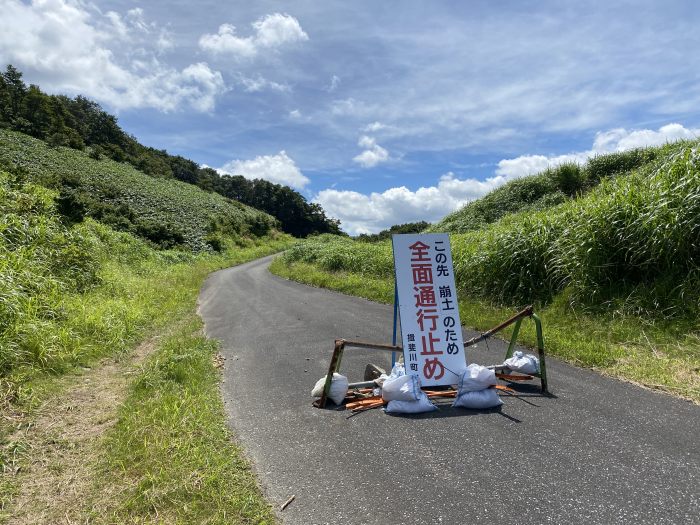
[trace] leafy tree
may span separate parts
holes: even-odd
[[[192,184],[196,184],[198,179],[197,173],[198,169],[198,165],[192,161],[180,156],[169,156],[169,163],[174,178]]]
[[[367,242],[377,242],[391,238],[391,235],[396,234],[420,233],[430,226],[430,223],[424,221],[414,222],[395,225],[376,234],[360,234],[356,239]]]
[[[2,74],[4,91],[6,92],[7,96],[6,106],[3,107],[3,118],[10,122],[21,116],[21,108],[23,100],[27,90],[26,86],[22,80],[22,73],[11,65],[7,65],[6,72]]]
[[[30,123],[29,134],[37,138],[43,139],[47,137],[52,127],[52,123],[56,128],[55,121],[55,114],[51,106],[50,99],[40,91],[37,85],[31,85],[24,97],[21,105],[22,111],[22,116]]]

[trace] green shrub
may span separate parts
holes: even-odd
[[[97,284],[99,267],[94,239],[81,228],[68,228],[60,220],[54,205],[55,192],[30,183],[22,182],[7,173],[0,172],[0,375],[20,363],[47,360],[36,340],[41,324],[62,316],[61,297],[65,294],[85,291]]]
[[[558,190],[569,197],[573,197],[580,193],[584,188],[586,181],[586,174],[579,164],[573,163],[565,163],[547,172],[548,176],[555,180]]]
[[[574,300],[586,303],[600,303],[621,304],[616,298],[624,297],[625,309],[657,311],[670,315],[683,311],[698,311],[698,274],[700,264],[700,150],[696,143],[670,155],[650,174],[636,173],[628,177],[605,182],[587,199],[572,203],[569,210],[571,221],[556,243],[557,270],[566,284],[572,287]]]
[[[486,297],[499,303],[521,306],[537,301],[546,301],[551,298],[557,287],[550,270],[552,265],[551,243],[560,232],[560,223],[545,213],[541,212],[534,214],[519,214],[511,220],[496,224],[484,231],[454,237],[452,241],[456,280],[459,288],[464,293],[475,296]]]
[[[290,248],[283,256],[287,261],[298,261],[317,264],[320,268],[330,271],[347,271],[367,275],[388,277],[393,275],[393,258],[390,241],[386,241],[378,243],[357,242],[347,237],[328,234],[312,237]]]
[[[662,152],[662,148],[647,148],[645,149],[638,149],[595,156],[587,161],[585,171],[588,187],[592,187],[596,185],[604,179],[617,175],[627,173],[650,163],[658,157]]]
[[[503,304],[522,304],[535,301],[547,302],[566,289],[569,300],[580,305],[613,308],[629,313],[666,316],[693,315],[698,309],[698,269],[700,265],[700,168],[700,157],[697,144],[671,154],[650,173],[637,172],[626,177],[606,180],[590,194],[542,212],[516,214],[466,238],[456,237],[454,242],[459,286],[467,293],[491,299]],[[467,239],[469,247],[465,252],[461,245]]]

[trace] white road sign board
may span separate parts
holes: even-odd
[[[466,367],[466,359],[463,344],[451,252],[448,234],[405,234],[392,236],[396,281],[397,285],[403,347],[406,372],[419,377],[422,386],[445,385],[455,384]]]

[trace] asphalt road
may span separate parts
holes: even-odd
[[[206,335],[220,340],[225,360],[223,392],[231,427],[249,453],[270,500],[278,506],[293,494],[296,498],[280,515],[286,524],[455,524],[470,523],[527,524],[700,523],[700,407],[549,359],[548,372],[553,397],[542,397],[536,388],[524,388],[517,397],[505,397],[501,411],[480,412],[442,407],[439,412],[420,416],[390,416],[377,409],[347,419],[347,411],[313,409],[309,390],[326,372],[335,337],[391,342],[392,307],[284,281],[267,272],[268,258],[211,274],[200,294],[200,312],[206,323]],[[352,380],[361,380],[366,363],[388,364],[383,353],[346,349],[342,370]],[[487,365],[501,362],[506,349],[499,341],[489,341],[490,351],[483,346],[468,353],[469,361]]]

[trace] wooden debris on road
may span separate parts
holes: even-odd
[[[295,495],[292,495],[289,499],[285,501],[285,503],[281,506],[280,511],[282,511],[295,499]]]

